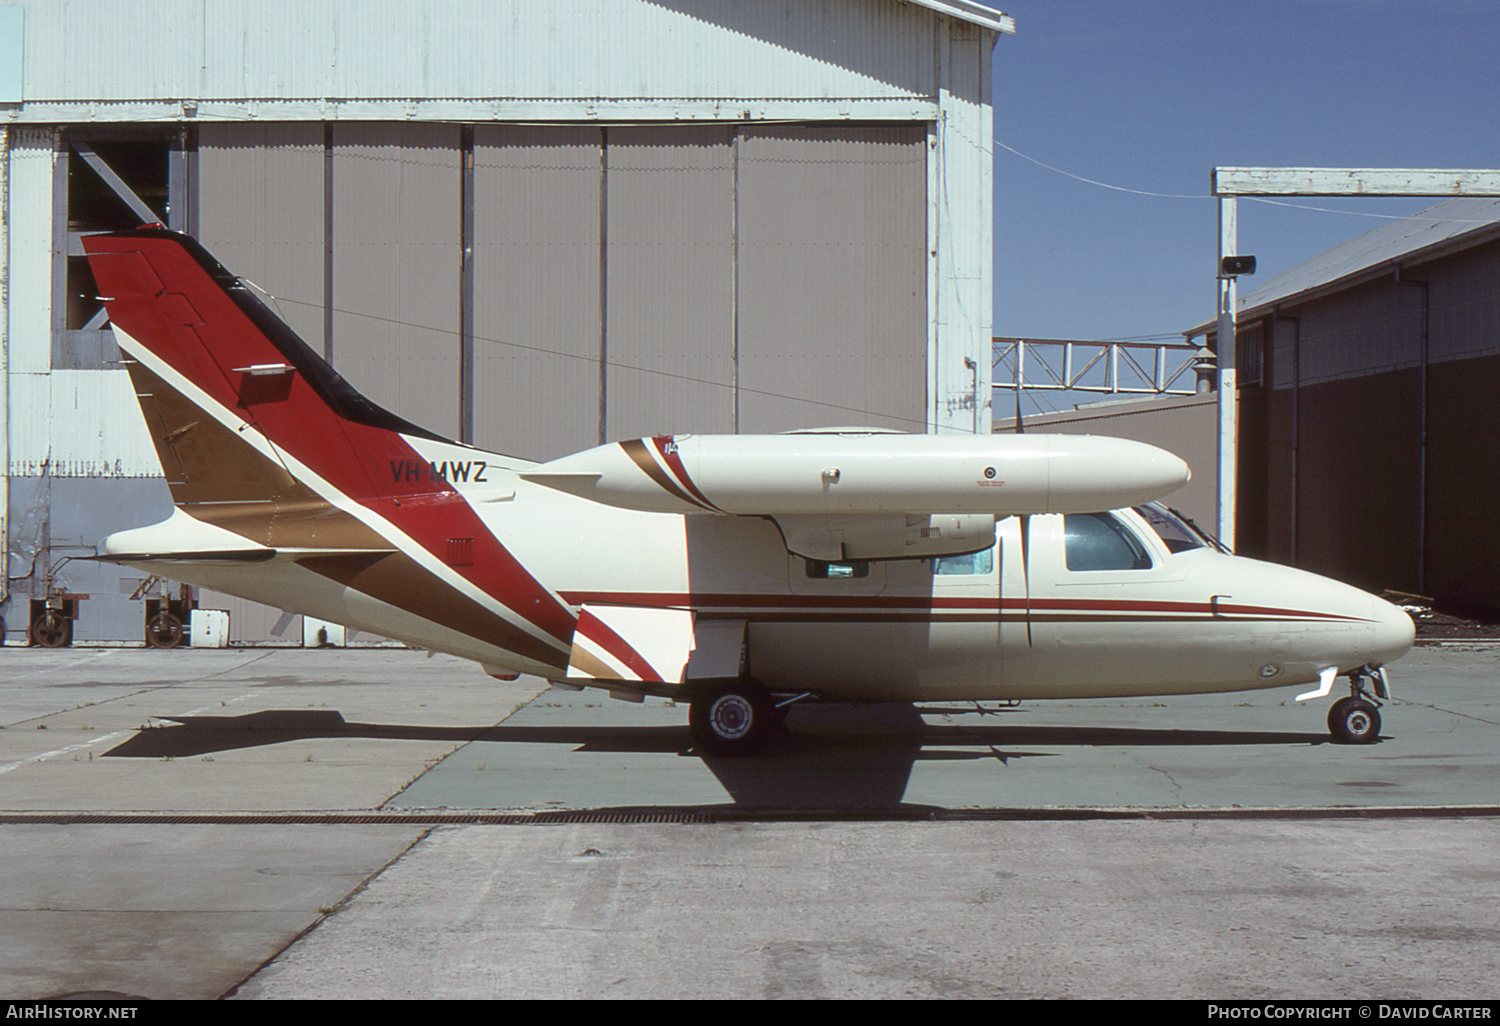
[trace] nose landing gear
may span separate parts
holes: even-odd
[[[1365,681],[1370,680],[1374,694],[1380,698],[1389,698],[1383,669],[1376,667],[1365,666],[1349,673],[1351,695],[1335,702],[1329,710],[1328,726],[1335,739],[1344,744],[1369,744],[1378,740],[1381,727],[1381,719],[1378,709],[1380,703],[1365,693]]]

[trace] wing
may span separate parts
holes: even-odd
[[[1191,473],[1182,459],[1153,446],[1118,438],[1058,435],[937,436],[844,430],[775,435],[661,436],[599,446],[522,472],[523,479],[599,502],[628,509],[696,515],[768,516],[778,524],[790,552],[817,560],[905,558],[973,552],[992,544],[997,516],[1099,511],[1137,505],[1165,495],[1187,482]]]

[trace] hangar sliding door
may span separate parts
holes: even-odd
[[[315,351],[323,352],[325,331],[325,132],[322,124],[210,125],[198,126],[196,232],[201,242],[224,266],[264,291],[262,297]],[[281,610],[200,588],[199,607],[228,610],[232,643],[299,643],[302,635],[300,617],[285,615]]]
[[[480,126],[474,128],[473,295],[474,323],[473,442],[480,447],[533,459],[564,455],[597,444],[600,388],[600,347],[601,131],[598,127]]]
[[[927,373],[926,134],[924,126],[785,125],[537,126],[354,123],[269,126],[207,125],[200,127],[200,234],[212,252],[280,298],[283,317],[363,392],[400,415],[433,430],[528,459],[549,459],[605,440],[664,432],[758,432],[847,423],[923,430]]]
[[[740,432],[773,432],[808,426],[865,425],[920,432],[925,428],[926,370],[926,135],[924,127],[784,126],[740,128],[738,171],[738,287]]]
[[[668,433],[734,433],[735,370],[734,151],[732,129],[725,126],[612,127],[607,133],[606,350],[608,359],[606,404],[600,441]]]
[[[276,297],[273,307],[314,350],[328,354],[339,371],[371,399],[419,425],[457,438],[459,401],[460,133],[456,125],[298,124],[256,126],[207,124],[199,128],[197,221],[200,240],[221,262]]]
[[[459,277],[461,261],[460,202],[460,128],[443,124],[388,125],[378,124],[334,124],[331,160],[333,363],[340,373],[371,400],[430,430],[455,439],[460,435]]]
[[[480,446],[545,460],[610,440],[669,431],[733,431],[733,131],[723,127],[586,127],[476,126],[474,137],[474,442]]]
[[[202,244],[230,270],[245,276],[276,299],[267,301],[314,350],[323,351],[325,293],[324,130],[320,124],[293,123],[248,126],[205,123],[198,130],[197,234]]]

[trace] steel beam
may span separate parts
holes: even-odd
[[[1465,169],[1395,169],[1219,167],[1212,172],[1212,193],[1217,196],[1500,196],[1500,170]]]
[[[81,141],[71,141],[70,145],[116,195],[140,219],[142,224],[160,223],[162,217],[146,204],[93,149],[88,143]]]

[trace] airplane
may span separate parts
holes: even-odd
[[[1327,722],[1336,741],[1365,744],[1379,739],[1385,669],[1413,645],[1414,623],[1404,611],[1363,591],[1304,571],[1231,555],[1160,501],[1191,474],[1179,457],[1143,443],[1095,436],[906,434],[865,428],[831,428],[772,435],[677,435],[624,440],[540,464],[454,442],[408,422],[364,398],[192,237],[151,225],[84,237],[84,246],[175,502],[169,520],[103,538],[96,557],[474,661],[497,678],[532,673],[568,689],[600,688],[629,701],[655,695],[686,702],[694,748],[709,756],[753,756],[777,736],[793,704],[1067,699],[1233,692],[1318,683],[1296,700],[1326,697],[1343,674],[1350,692],[1332,705]]]

